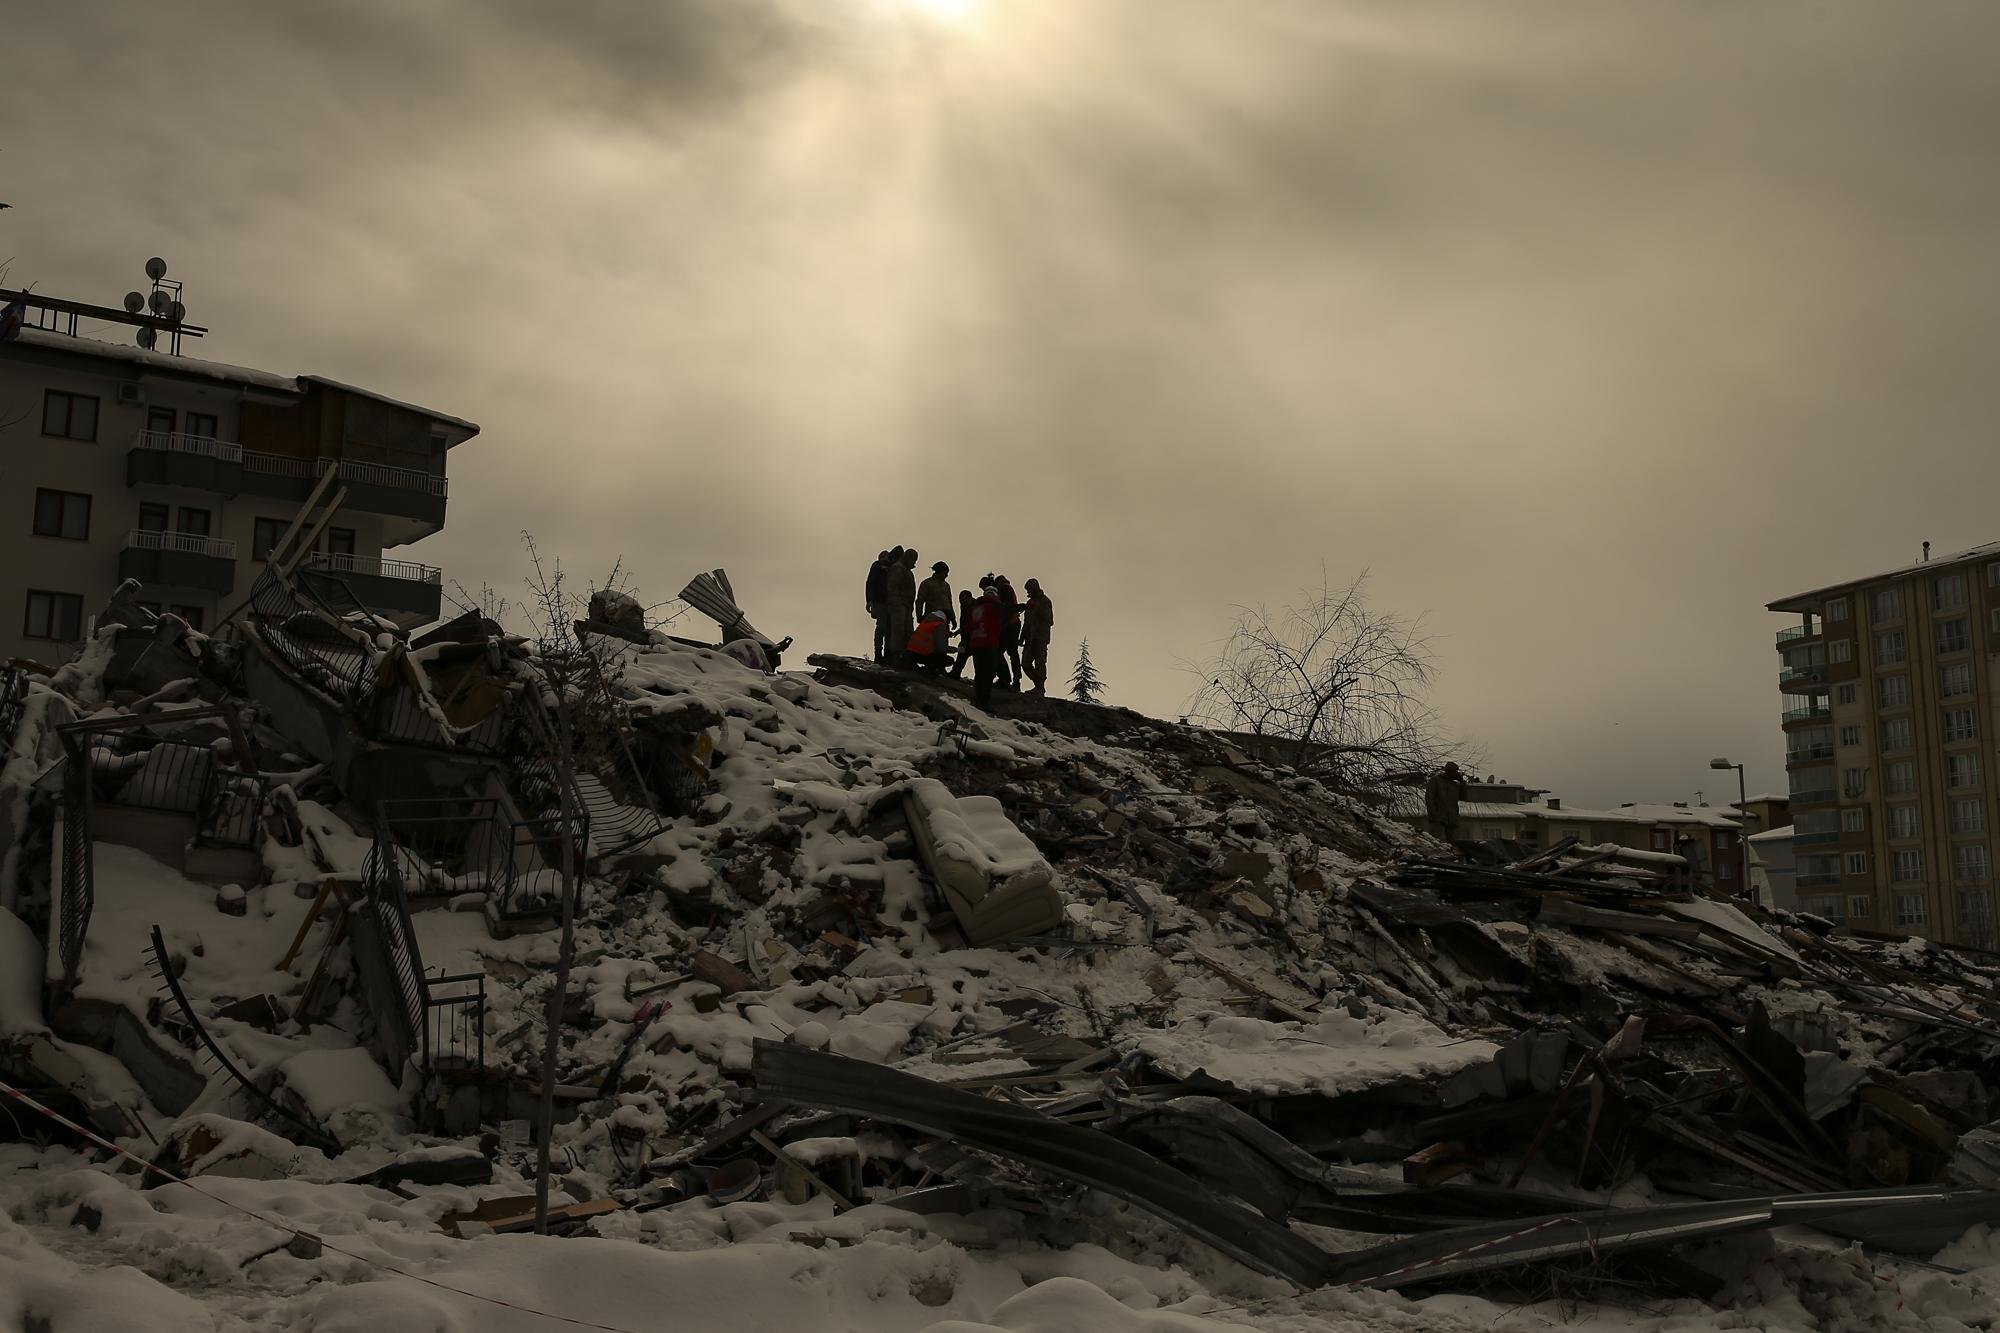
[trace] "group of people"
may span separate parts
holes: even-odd
[[[989,707],[994,686],[1019,692],[1025,680],[1033,682],[1032,694],[1046,694],[1047,658],[1053,624],[1053,605],[1036,578],[1024,581],[1025,600],[1018,595],[1005,575],[988,573],[979,580],[979,593],[963,589],[954,598],[946,562],[934,562],[929,578],[917,582],[918,551],[900,546],[880,553],[868,572],[865,597],[867,609],[875,624],[874,657],[877,663],[960,677],[969,661],[974,669],[975,696],[981,707]]]

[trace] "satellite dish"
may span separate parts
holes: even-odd
[[[155,290],[150,296],[148,303],[152,312],[157,315],[164,314],[171,299],[165,291]]]
[[[145,307],[146,301],[144,295],[137,291],[132,291],[127,293],[123,299],[124,308],[129,313],[137,314]]]
[[[170,303],[165,316],[173,322],[178,323],[183,322],[185,317],[185,307],[183,302],[176,300]]]
[[[149,350],[156,346],[157,336],[156,330],[150,327],[142,327],[137,331],[136,340],[140,347]]]
[[[145,270],[147,277],[156,281],[164,277],[167,271],[166,261],[162,258],[156,256],[146,261]]]

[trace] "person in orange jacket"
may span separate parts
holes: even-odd
[[[946,673],[952,657],[950,649],[951,627],[945,610],[933,609],[926,612],[905,645],[911,665],[920,671],[928,671],[941,678]]]

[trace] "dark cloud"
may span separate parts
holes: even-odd
[[[1757,786],[1782,785],[1769,597],[1990,536],[2000,389],[1985,366],[2000,308],[1991,6],[1563,5],[1536,14],[1481,4],[1389,6],[1316,0],[975,0],[971,23],[932,22],[901,0],[628,0],[592,5],[359,0],[342,6],[70,4],[41,21],[36,60],[17,72],[1,177],[0,253],[44,288],[115,300],[149,252],[169,255],[221,357],[359,380],[481,420],[487,433],[454,458],[452,528],[414,553],[472,584],[514,578],[509,535],[526,526],[581,569],[624,556],[653,597],[726,563],[763,623],[822,647],[861,644],[858,585],[867,557],[888,542],[1049,584],[1067,645],[1086,632],[1117,699],[1167,714],[1187,692],[1174,663],[1203,653],[1238,601],[1281,601],[1305,581],[1370,567],[1378,599],[1428,618],[1443,655],[1442,711],[1510,772],[1587,801],[1686,797],[1714,752],[1750,758]]]

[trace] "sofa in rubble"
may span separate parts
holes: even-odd
[[[1053,869],[1028,837],[1007,816],[997,800],[988,796],[958,797],[936,779],[915,779],[908,783],[901,796],[919,859],[955,916],[968,943],[978,945],[1047,933],[1063,920],[1062,900],[1055,887]]]

